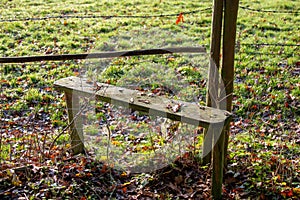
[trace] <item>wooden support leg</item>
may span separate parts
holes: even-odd
[[[217,133],[221,130],[219,128],[215,129],[216,132],[212,135],[214,136],[213,138],[214,142],[216,139],[217,141],[213,148],[213,158],[212,181],[212,187],[211,191],[212,197],[214,200],[216,200],[222,199],[222,189],[223,177],[224,157],[224,141],[225,137],[224,130],[219,134]]]
[[[84,153],[83,132],[83,126],[82,119],[79,112],[80,110],[79,97],[72,92],[73,91],[67,91],[69,92],[65,92],[65,96],[67,105],[68,116],[70,125],[71,139],[71,146],[74,154]]]
[[[230,128],[230,124],[227,124],[224,129],[224,165],[225,169],[227,165],[227,161],[228,147],[229,140],[230,130],[229,132]]]
[[[205,129],[205,132],[203,137],[204,137],[203,141],[202,154],[202,165],[208,165],[206,164],[211,163],[212,155],[211,151],[212,152],[213,145],[212,141],[213,143],[213,136],[212,129]]]

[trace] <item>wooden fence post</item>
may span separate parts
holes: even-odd
[[[217,100],[219,83],[219,72],[218,72],[220,65],[220,57],[221,35],[222,30],[223,8],[223,0],[214,0],[211,33],[210,58],[210,64],[208,78],[208,82],[206,100],[206,105],[209,107],[217,108],[218,104]],[[208,129],[204,129],[204,137],[202,157],[202,164],[205,165],[211,163],[211,159],[212,141],[212,134],[207,134]]]
[[[240,0],[224,0],[224,5],[222,0],[214,0],[214,8],[211,41],[211,55],[208,86],[207,106],[209,106],[221,109],[225,109],[231,113],[233,91],[234,69],[234,53],[236,34],[236,25],[239,1]],[[222,199],[223,168],[226,163],[227,150],[228,144],[230,123],[225,123],[220,137],[214,137],[219,134],[205,134],[206,135],[212,135],[212,140],[204,140],[203,146],[215,143],[213,150],[213,157],[212,187],[211,194],[213,199]],[[220,53],[223,13],[223,6],[224,8],[223,44],[221,75],[221,80],[219,80],[220,57]],[[203,164],[209,163],[211,160],[211,155],[207,154],[203,159]],[[223,83],[225,88],[223,92],[219,87],[220,83],[219,81],[223,81]],[[227,97],[223,99],[219,101],[218,97]],[[217,128],[213,130],[221,130]],[[213,143],[206,144],[211,141]]]
[[[225,0],[224,9],[224,20],[223,43],[223,56],[221,72],[221,76],[225,87],[225,91],[220,91],[226,94],[220,95],[228,97],[223,101],[227,102],[220,105],[226,105],[226,108],[220,108],[232,112],[233,87],[234,77],[234,63],[236,32],[236,26],[238,11],[239,4],[239,0]],[[226,166],[226,162],[227,150],[229,137],[230,124],[227,124],[224,130],[225,134],[225,144],[224,146],[225,148],[224,152],[225,160],[224,162]]]

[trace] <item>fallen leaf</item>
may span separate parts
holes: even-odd
[[[180,13],[178,17],[177,16],[176,24],[179,24],[180,22],[184,22],[183,15],[183,13]]]

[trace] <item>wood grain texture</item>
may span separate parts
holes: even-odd
[[[95,89],[94,83],[87,82],[87,79],[82,79],[78,77],[69,77],[58,80],[54,84],[54,86],[63,91],[81,96],[90,97],[94,96],[98,100],[133,109],[139,111],[141,111],[149,115],[165,117],[170,119],[198,126],[207,127],[210,125],[222,123],[231,119],[231,114],[225,111],[213,108],[207,107],[200,107],[193,103],[174,100],[159,96],[155,96],[153,97],[141,95],[139,91],[110,85],[106,84],[97,83],[97,88],[102,88],[97,91]],[[175,113],[172,109],[168,109],[168,105],[180,105],[180,109]]]

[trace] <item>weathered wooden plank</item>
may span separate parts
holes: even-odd
[[[179,53],[206,53],[206,49],[203,47],[175,47],[173,48],[169,48],[147,49],[137,50],[121,51],[107,52],[93,53],[73,54],[51,55],[34,56],[12,57],[1,57],[0,59],[0,63],[23,63],[27,62],[48,61],[68,60],[81,59],[89,59],[104,58],[125,57],[129,56],[148,55],[162,54]]]
[[[150,115],[160,116],[198,126],[207,127],[210,125],[215,124],[223,123],[231,119],[231,114],[225,111],[213,108],[207,107],[200,107],[193,103],[178,101],[159,96],[152,97],[143,95],[138,91],[110,85],[97,83],[97,87],[102,89],[95,91],[94,83],[90,83],[85,80],[78,77],[68,77],[59,80],[54,83],[55,87],[63,91],[68,92],[72,92],[77,95],[81,96],[90,97],[94,96],[97,99],[106,102],[130,108],[136,110],[144,112]],[[180,105],[180,108],[177,113],[167,107],[171,107],[176,105]]]

